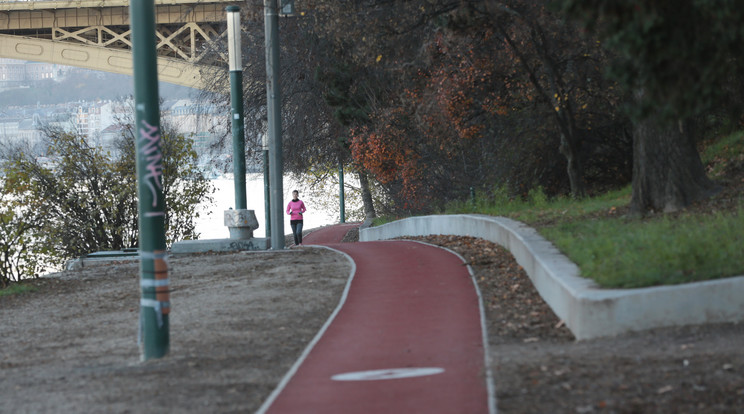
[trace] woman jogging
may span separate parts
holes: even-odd
[[[292,193],[292,199],[287,206],[286,212],[290,217],[290,223],[293,233],[295,246],[299,246],[302,245],[303,214],[306,210],[306,208],[303,201],[299,200],[299,192],[295,189]]]

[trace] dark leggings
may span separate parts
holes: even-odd
[[[291,220],[290,223],[292,230],[295,245],[298,245],[302,243],[302,236],[303,220]]]

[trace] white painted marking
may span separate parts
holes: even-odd
[[[442,373],[446,370],[442,368],[434,367],[426,367],[424,368],[400,368],[364,371],[344,373],[332,376],[331,379],[335,381],[361,381],[386,380],[415,377],[434,375]]]
[[[489,414],[498,414],[495,389],[492,371],[490,367],[492,366],[490,355],[486,321],[483,297],[477,283],[475,275],[472,268],[464,257],[458,253],[447,248],[423,242],[417,241],[420,243],[443,249],[457,256],[466,265],[476,292],[478,297],[482,337],[484,349],[484,356],[486,379],[488,394],[488,400]]]
[[[286,387],[288,383],[295,374],[301,365],[324,334],[344,305],[347,299],[352,282],[356,272],[356,264],[349,254],[324,246],[311,246],[314,248],[322,248],[336,252],[346,257],[351,265],[350,273],[339,303],[328,319],[308,345],[295,363],[285,375],[277,386],[255,414],[265,414],[279,395]],[[284,251],[289,253],[289,250]]]

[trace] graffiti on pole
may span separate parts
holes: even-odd
[[[163,159],[161,145],[161,136],[159,132],[159,127],[150,125],[145,119],[141,122],[143,126],[140,130],[140,139],[146,142],[141,146],[141,151],[146,160],[145,168],[146,172],[145,181],[152,194],[152,208],[158,207],[158,190],[162,191]],[[145,216],[165,216],[165,211],[158,212],[148,212]]]

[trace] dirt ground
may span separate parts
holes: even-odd
[[[137,337],[139,310],[138,266],[133,262],[102,266],[86,266],[82,272],[69,272],[35,281],[40,290],[28,294],[0,298],[0,413],[246,413],[255,411],[274,388],[335,308],[352,269],[343,255],[324,249],[314,248],[272,252],[171,257],[171,279],[170,352],[165,358],[141,363]]]
[[[0,413],[154,413],[255,412],[335,308],[351,268],[341,255],[317,247],[275,252],[171,257],[171,349],[168,357],[140,364],[137,344],[138,294],[138,267],[132,262],[93,267],[33,281],[40,288],[32,293],[0,298]],[[472,266],[484,299],[499,413],[744,413],[744,324],[725,324],[664,329],[577,343],[535,291],[528,278],[508,252],[493,243],[465,237],[433,236],[425,240],[458,251]],[[344,241],[355,241],[356,233],[351,231]]]

